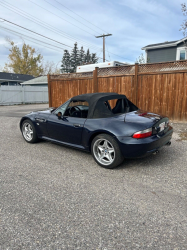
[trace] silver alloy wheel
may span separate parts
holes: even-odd
[[[31,141],[33,138],[33,129],[31,125],[31,124],[26,122],[26,124],[25,122],[22,128],[23,135],[24,137],[27,141]]]
[[[115,159],[115,151],[113,145],[108,140],[104,139],[100,139],[96,140],[93,146],[93,151],[94,155],[98,162],[102,164],[103,165],[107,165],[105,166],[112,164]]]

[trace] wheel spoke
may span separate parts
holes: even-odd
[[[108,148],[108,144],[106,140],[105,139],[103,146],[105,147],[103,148]]]
[[[114,150],[115,149],[112,148],[108,149],[108,153],[111,155],[113,152],[114,154]]]
[[[108,157],[111,163],[113,160],[112,155],[109,153],[108,152]]]
[[[112,160],[113,160],[109,154],[106,154],[105,157],[106,158],[110,161],[108,162],[112,162]]]
[[[99,157],[101,161],[105,156],[104,151],[103,154],[102,152],[100,156]]]
[[[100,153],[102,153],[104,149],[103,150],[103,146],[98,146],[98,151],[99,149]]]
[[[32,131],[32,128],[30,124],[29,125],[28,127],[29,131]]]

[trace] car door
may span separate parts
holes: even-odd
[[[57,111],[53,113],[48,117],[47,126],[48,133],[50,138],[63,142],[77,145],[81,145],[82,141],[82,133],[85,121],[86,121],[86,118],[74,117],[69,116],[61,114],[63,115],[60,117],[56,114],[58,114],[58,111],[62,113],[62,112],[57,109]]]
[[[82,132],[86,119],[74,117],[65,117],[59,118],[54,114],[48,118],[47,126],[49,137],[56,140],[72,144],[81,145],[82,140]]]

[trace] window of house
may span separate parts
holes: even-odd
[[[180,60],[185,60],[185,50],[181,50],[180,53]]]
[[[178,49],[177,47],[176,60],[183,60],[187,59],[187,51],[185,47],[179,47]]]

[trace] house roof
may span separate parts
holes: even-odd
[[[47,76],[39,76],[41,77],[37,77],[28,81],[26,81],[20,84],[23,85],[31,85],[44,84],[48,84],[48,81]]]
[[[33,79],[34,77],[32,75],[20,74],[8,73],[4,72],[0,72],[0,82],[11,81],[22,82]]]
[[[168,42],[168,41],[162,43],[152,44],[148,45],[144,47],[142,47],[142,50],[149,50],[158,48],[171,47],[176,46],[180,43],[185,41],[187,38],[187,37],[184,38],[179,40],[173,41]]]

